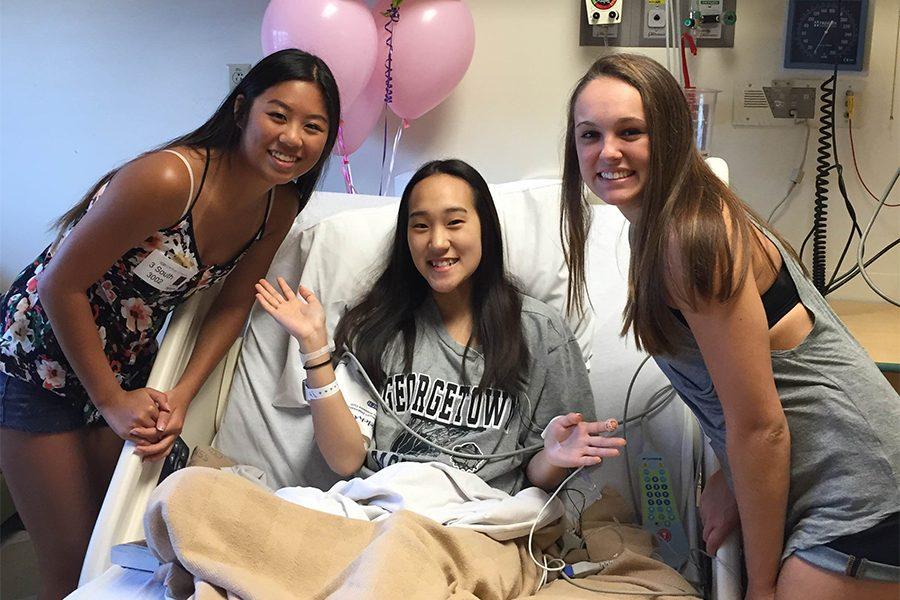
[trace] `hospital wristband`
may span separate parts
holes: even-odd
[[[300,352],[301,362],[304,366],[310,362],[310,361],[332,352],[334,349],[334,345],[333,341],[331,341],[321,348],[310,353]]]
[[[304,396],[308,403],[313,401],[328,397],[335,394],[340,391],[340,390],[337,380],[333,381],[325,386],[317,388],[309,387],[306,384],[304,379],[303,388]]]

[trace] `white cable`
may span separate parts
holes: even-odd
[[[872,227],[880,211],[884,205],[900,174],[900,167],[898,167],[884,193],[860,240],[857,250],[857,265],[862,275],[866,282],[873,291],[888,302],[896,306],[900,307],[900,302],[890,297],[880,289],[877,286],[870,278],[865,269],[864,259],[865,243]]]
[[[672,73],[671,57],[669,48],[670,44],[671,27],[670,12],[671,8],[670,1],[666,1],[664,10],[665,26],[664,30],[665,36],[666,66],[667,70]]]
[[[682,88],[685,86],[684,69],[684,58],[681,49],[682,42],[681,33],[681,8],[679,0],[672,0],[675,2],[674,7],[674,19],[675,25],[673,33],[673,43],[675,54],[675,59],[678,79]]]
[[[667,51],[672,55],[671,62],[672,64],[671,73],[677,80],[678,76],[677,60],[676,51],[676,39],[678,32],[678,28],[676,24],[674,3],[679,0],[669,0],[667,3],[672,5],[669,13],[670,29],[670,44]]]
[[[562,566],[549,566],[547,563],[547,558],[544,554],[544,563],[538,562],[534,555],[532,543],[534,533],[542,515],[549,505],[572,478],[584,469],[584,467],[579,467],[569,474],[550,496],[546,503],[542,507],[539,511],[530,529],[527,543],[529,556],[535,565],[544,572],[542,580],[551,572],[559,572],[566,567],[565,562],[560,559],[555,557],[551,557],[551,561],[558,561]]]
[[[792,173],[792,180],[790,185],[782,200],[774,207],[765,220],[770,223],[774,223],[773,217],[782,205],[784,205],[802,179],[803,175],[803,169],[805,165],[808,152],[809,143],[811,132],[811,127],[808,119],[805,119],[806,128],[806,132],[802,156],[797,167]]]
[[[541,589],[545,585],[548,583],[548,572],[546,568],[548,564],[546,554],[543,560],[543,566],[545,567],[542,571],[535,593]]]

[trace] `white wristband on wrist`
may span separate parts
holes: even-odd
[[[302,385],[305,399],[309,403],[335,394],[341,390],[336,380],[322,387],[316,388],[307,386],[305,379]]]
[[[310,353],[306,353],[300,352],[301,363],[305,366],[312,360],[334,351],[334,341],[328,341],[330,342],[321,348]]]

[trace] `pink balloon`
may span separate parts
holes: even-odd
[[[343,154],[353,154],[363,143],[377,123],[384,109],[385,81],[384,70],[376,64],[368,82],[353,104],[343,110],[342,123]],[[335,144],[333,152],[336,155],[341,155],[339,144]]]
[[[266,55],[287,48],[298,48],[317,55],[325,61],[334,75],[339,89],[341,104],[350,107],[370,77],[376,60],[377,44],[377,30],[370,11],[362,0],[271,0],[264,14],[261,30],[262,48]]]
[[[392,80],[393,88],[392,102],[388,105],[396,115],[409,120],[418,118],[441,103],[459,83],[470,65],[474,52],[475,34],[473,18],[464,0],[404,0],[399,8],[400,20],[393,24]],[[378,70],[383,63],[387,53],[385,43],[387,36],[384,26],[388,19],[380,14],[389,8],[391,0],[381,0],[374,6],[373,13],[380,37]]]

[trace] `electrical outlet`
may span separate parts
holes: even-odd
[[[249,71],[251,67],[251,64],[246,64],[243,63],[239,64],[228,64],[229,87],[229,91],[232,91],[245,76]]]
[[[852,117],[855,122],[859,122],[861,104],[860,100],[864,90],[863,80],[847,79],[843,81],[839,78],[835,94],[835,125],[841,127],[849,127],[849,119],[851,106],[853,111]]]

